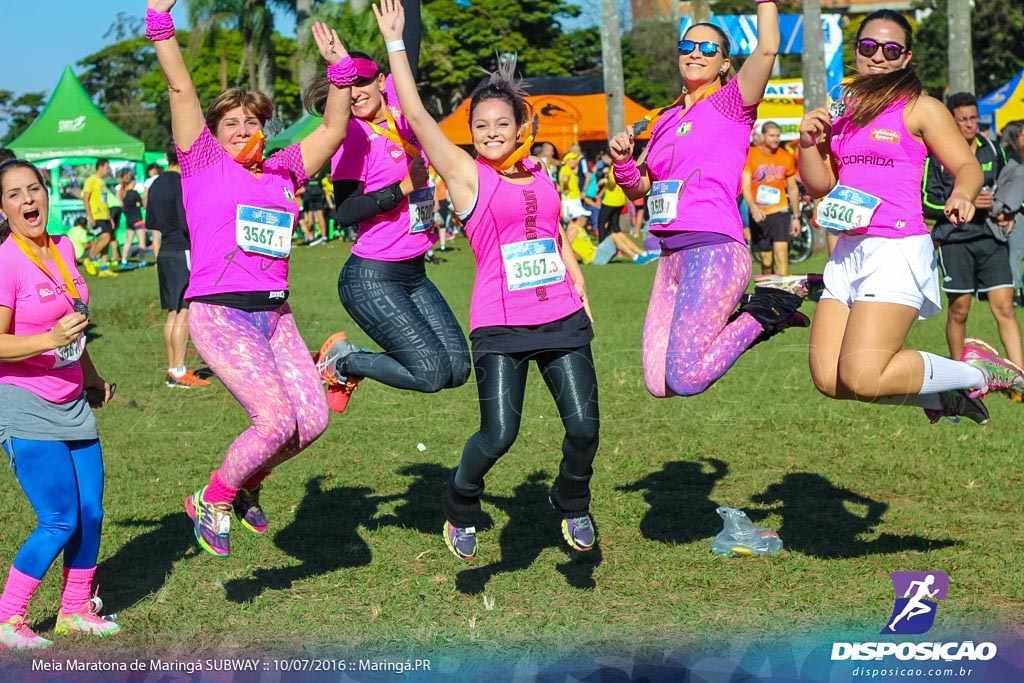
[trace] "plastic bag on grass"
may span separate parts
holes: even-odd
[[[724,522],[724,528],[711,542],[711,553],[730,557],[758,555],[777,555],[783,548],[783,542],[776,532],[767,528],[755,526],[742,510],[721,506],[716,510]]]

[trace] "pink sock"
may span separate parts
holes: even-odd
[[[36,579],[21,572],[12,566],[3,593],[0,597],[0,622],[6,623],[14,616],[22,616],[26,613],[28,604],[34,592],[41,582],[41,579]]]
[[[96,566],[86,569],[77,569],[64,567],[64,587],[61,602],[61,609],[64,614],[81,613],[85,604],[90,600],[93,578],[96,570]]]
[[[234,499],[239,489],[226,485],[222,480],[218,470],[211,472],[210,482],[203,496],[204,500],[209,503],[231,503]]]
[[[260,485],[264,479],[272,473],[268,470],[259,470],[248,478],[243,484],[242,488],[243,488],[251,492]]]

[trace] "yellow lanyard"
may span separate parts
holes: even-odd
[[[655,124],[666,111],[676,106],[683,101],[688,93],[684,90],[673,102],[663,107],[654,109],[647,113],[642,120],[633,125],[633,133],[634,137]],[[689,111],[698,103],[721,88],[720,84],[707,90],[689,107],[684,109],[681,115]]]
[[[73,303],[80,303],[81,299],[76,286],[62,258],[53,241],[51,236],[47,235],[48,243],[48,247],[52,256],[63,279],[68,293],[71,298]],[[26,243],[16,235],[12,233],[11,236],[25,255],[57,285],[58,281]]]
[[[398,135],[395,120],[388,105],[384,102],[382,105],[384,109],[387,123],[390,130],[384,129],[372,121],[367,122],[371,129],[380,135],[400,146],[411,159],[415,159],[421,152],[413,145],[402,138]]]
[[[539,119],[534,112],[532,120],[532,127],[531,132],[527,137],[502,164],[498,165],[492,164],[490,161],[484,160],[486,163],[499,172],[507,170],[524,158],[528,156],[536,135],[539,125]],[[532,105],[529,105],[530,112],[533,112]]]

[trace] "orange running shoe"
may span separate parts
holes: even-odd
[[[332,411],[339,413],[344,412],[352,395],[359,383],[359,378],[339,376],[337,372],[337,363],[348,355],[361,349],[347,340],[347,335],[343,331],[336,333],[327,339],[314,359],[318,372],[326,387],[328,404]]]
[[[188,389],[200,387],[207,387],[211,385],[210,381],[201,378],[195,375],[192,370],[187,370],[185,374],[180,377],[176,377],[168,370],[166,377],[166,383],[169,387],[176,388],[183,388]]]

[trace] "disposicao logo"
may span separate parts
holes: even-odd
[[[946,599],[949,586],[949,577],[943,572],[938,571],[928,572],[914,572],[898,571],[890,574],[896,594],[892,615],[880,634],[924,634],[933,627],[938,602]]]
[[[946,599],[949,587],[949,578],[943,571],[920,572],[901,572],[890,573],[895,593],[895,598],[892,613],[880,635],[911,635],[924,634],[932,628],[937,610],[938,602]],[[902,661],[914,660],[921,661],[985,661],[993,659],[997,653],[997,647],[993,642],[954,641],[947,642],[833,642],[831,657],[832,661],[855,660],[882,660],[890,656]]]

